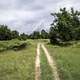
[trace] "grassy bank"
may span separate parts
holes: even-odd
[[[60,76],[61,80],[80,80],[80,42],[77,42],[79,43],[66,47],[62,47],[51,45],[50,44],[46,45],[46,46],[51,54],[51,56],[53,56],[57,64],[58,69]]]
[[[12,50],[8,50],[3,52],[0,52],[0,80],[36,80],[34,79],[35,77],[35,59],[36,53],[35,55],[36,51],[36,42],[32,41],[27,41],[31,44],[29,45],[25,48],[21,50],[17,51]],[[13,45],[15,41],[12,41],[14,42],[11,42]]]

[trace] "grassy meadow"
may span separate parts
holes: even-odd
[[[35,59],[36,53],[35,55],[36,51],[36,42],[34,41],[28,40],[30,41],[25,41],[26,42],[24,43],[28,43],[26,47],[26,48],[19,50],[15,50],[9,49],[11,50],[5,50],[0,52],[0,80],[34,80],[35,76],[34,77],[35,73]],[[4,49],[8,47],[8,46],[12,46],[16,44],[20,45],[20,44],[24,42],[24,41],[13,40],[9,41],[4,41],[2,42],[1,40],[0,45],[0,49],[4,48],[2,49]],[[2,46],[3,45],[5,46]]]
[[[57,67],[58,67],[58,70],[61,80],[80,80],[80,42],[76,42],[78,43],[65,47],[67,46],[63,47],[57,46],[49,44],[46,44],[46,46],[49,51],[51,56],[55,59]]]
[[[59,74],[61,80],[80,80],[80,42],[72,42],[74,43],[73,45],[65,46],[64,47],[48,44],[47,45],[48,41],[49,40],[28,40],[24,41],[16,40],[12,40],[8,41],[0,41],[0,80],[35,80],[35,63],[36,53],[37,43],[42,42],[40,43],[44,43],[48,50],[50,54],[55,60],[58,70]],[[41,80],[53,80],[54,77],[53,77],[51,69],[49,65],[46,57],[43,50],[41,49],[43,48],[40,48],[41,56],[40,54],[40,58],[41,64],[40,62],[41,68]],[[24,44],[26,44],[25,48],[24,45],[23,48],[19,46],[22,46]]]

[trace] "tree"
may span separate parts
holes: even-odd
[[[44,39],[48,39],[48,34],[43,28],[41,31],[41,38]]]
[[[11,32],[11,35],[12,39],[18,38],[19,36],[19,32],[15,30]]]
[[[0,40],[11,40],[11,31],[12,30],[8,29],[8,27],[4,25],[0,25]]]
[[[67,11],[66,8],[60,9],[60,12],[56,13],[52,13],[51,15],[55,17],[54,18],[52,25],[50,26],[54,27],[50,29],[50,39],[51,43],[54,39],[53,39],[54,37],[56,41],[57,39],[62,41],[66,41],[75,40],[78,38],[80,33],[79,32],[77,29],[80,29],[80,22],[79,18],[80,12],[78,11],[74,11],[73,7],[72,9],[71,7],[71,12]]]
[[[41,32],[35,31],[30,35],[31,39],[40,39],[40,33]]]
[[[20,40],[26,40],[28,37],[29,36],[24,33],[23,33],[21,34],[20,35]]]
[[[19,37],[19,32],[15,30],[16,31],[12,31],[7,27],[9,26],[4,25],[0,25],[0,40],[9,40],[14,39]]]

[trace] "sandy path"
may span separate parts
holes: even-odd
[[[35,80],[40,80],[40,43],[38,43],[37,48],[37,52],[35,64]]]
[[[46,56],[49,64],[51,67],[53,72],[54,80],[60,80],[59,76],[56,65],[54,59],[53,60],[48,51],[42,43],[41,45],[42,49],[43,49]]]

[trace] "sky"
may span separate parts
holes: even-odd
[[[36,30],[46,29],[47,31],[50,27],[51,22],[52,24],[53,18],[53,17],[49,14],[53,12],[53,13],[58,11],[60,7],[61,8],[66,7],[68,9],[70,9],[72,7],[78,10],[80,10],[80,0],[1,0],[0,3],[0,24],[4,24],[9,26],[10,29],[19,31],[21,33],[30,33]]]

